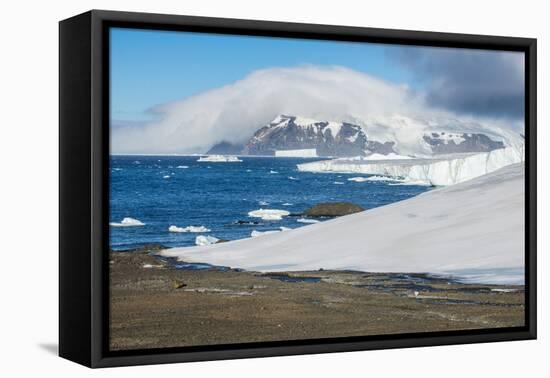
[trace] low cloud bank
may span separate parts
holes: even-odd
[[[354,122],[360,124],[376,118],[398,114],[411,117],[429,118],[450,115],[429,105],[424,94],[413,93],[406,85],[396,85],[344,67],[328,66],[303,66],[292,68],[274,68],[259,70],[232,84],[215,89],[175,102],[162,105],[152,109],[158,116],[158,120],[144,125],[120,124],[111,130],[111,153],[116,154],[145,153],[203,153],[216,143],[223,141],[242,144],[259,128],[266,124],[279,114],[294,114],[317,119]]]

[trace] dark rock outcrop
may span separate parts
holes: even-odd
[[[361,206],[348,202],[333,202],[329,203],[321,203],[314,206],[304,211],[304,215],[311,217],[335,217],[347,215],[363,211],[365,210]]]
[[[367,139],[366,135],[360,126],[344,122],[335,122],[304,120],[294,116],[281,115],[266,126],[262,127],[256,132],[245,146],[243,153],[253,155],[274,155],[275,151],[280,150],[316,149],[318,156],[327,156],[348,157],[365,155]]]
[[[493,140],[484,134],[478,133],[447,133],[443,132],[439,133],[434,132],[428,135],[424,135],[423,139],[431,148],[434,154],[466,153],[473,152],[488,152],[497,149],[504,148],[504,142]]]

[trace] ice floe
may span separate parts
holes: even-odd
[[[144,226],[145,224],[138,220],[130,217],[124,217],[121,222],[112,222],[111,221],[110,226],[115,227],[127,227]]]
[[[204,246],[217,243],[220,239],[216,238],[212,236],[198,235],[195,240],[195,244],[198,246]]]
[[[202,226],[194,226],[180,227],[173,225],[171,225],[168,229],[169,232],[180,233],[193,233],[210,232],[211,230],[206,227]]]
[[[280,220],[284,217],[290,215],[290,212],[286,211],[287,210],[269,209],[260,209],[258,210],[250,211],[247,216],[260,218],[264,220]]]

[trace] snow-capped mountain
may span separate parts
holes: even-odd
[[[316,149],[318,156],[360,156],[369,153],[380,153],[385,154],[393,152],[393,143],[383,143],[368,140],[367,136],[361,126],[345,122],[321,121],[296,116],[284,115],[279,115],[267,125],[256,131],[252,137],[245,146],[245,153],[253,155],[272,155],[278,150]]]
[[[448,154],[488,152],[498,149],[519,145],[523,143],[521,135],[510,128],[446,118],[430,119],[429,120],[396,115],[363,120],[341,121],[313,119],[292,115],[279,115],[266,125],[258,129],[244,144],[219,143],[211,148],[209,153],[224,153],[248,155],[275,155],[276,151],[303,150],[316,150],[316,156],[350,157],[377,154],[387,155],[393,153],[418,157],[429,157]]]

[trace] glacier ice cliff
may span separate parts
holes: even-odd
[[[297,170],[307,172],[326,172],[383,175],[400,178],[407,182],[422,183],[437,186],[445,186],[457,184],[489,173],[506,166],[524,161],[524,152],[523,145],[517,145],[482,153],[468,154],[458,154],[428,158],[395,160],[341,159],[328,160],[299,164]]]

